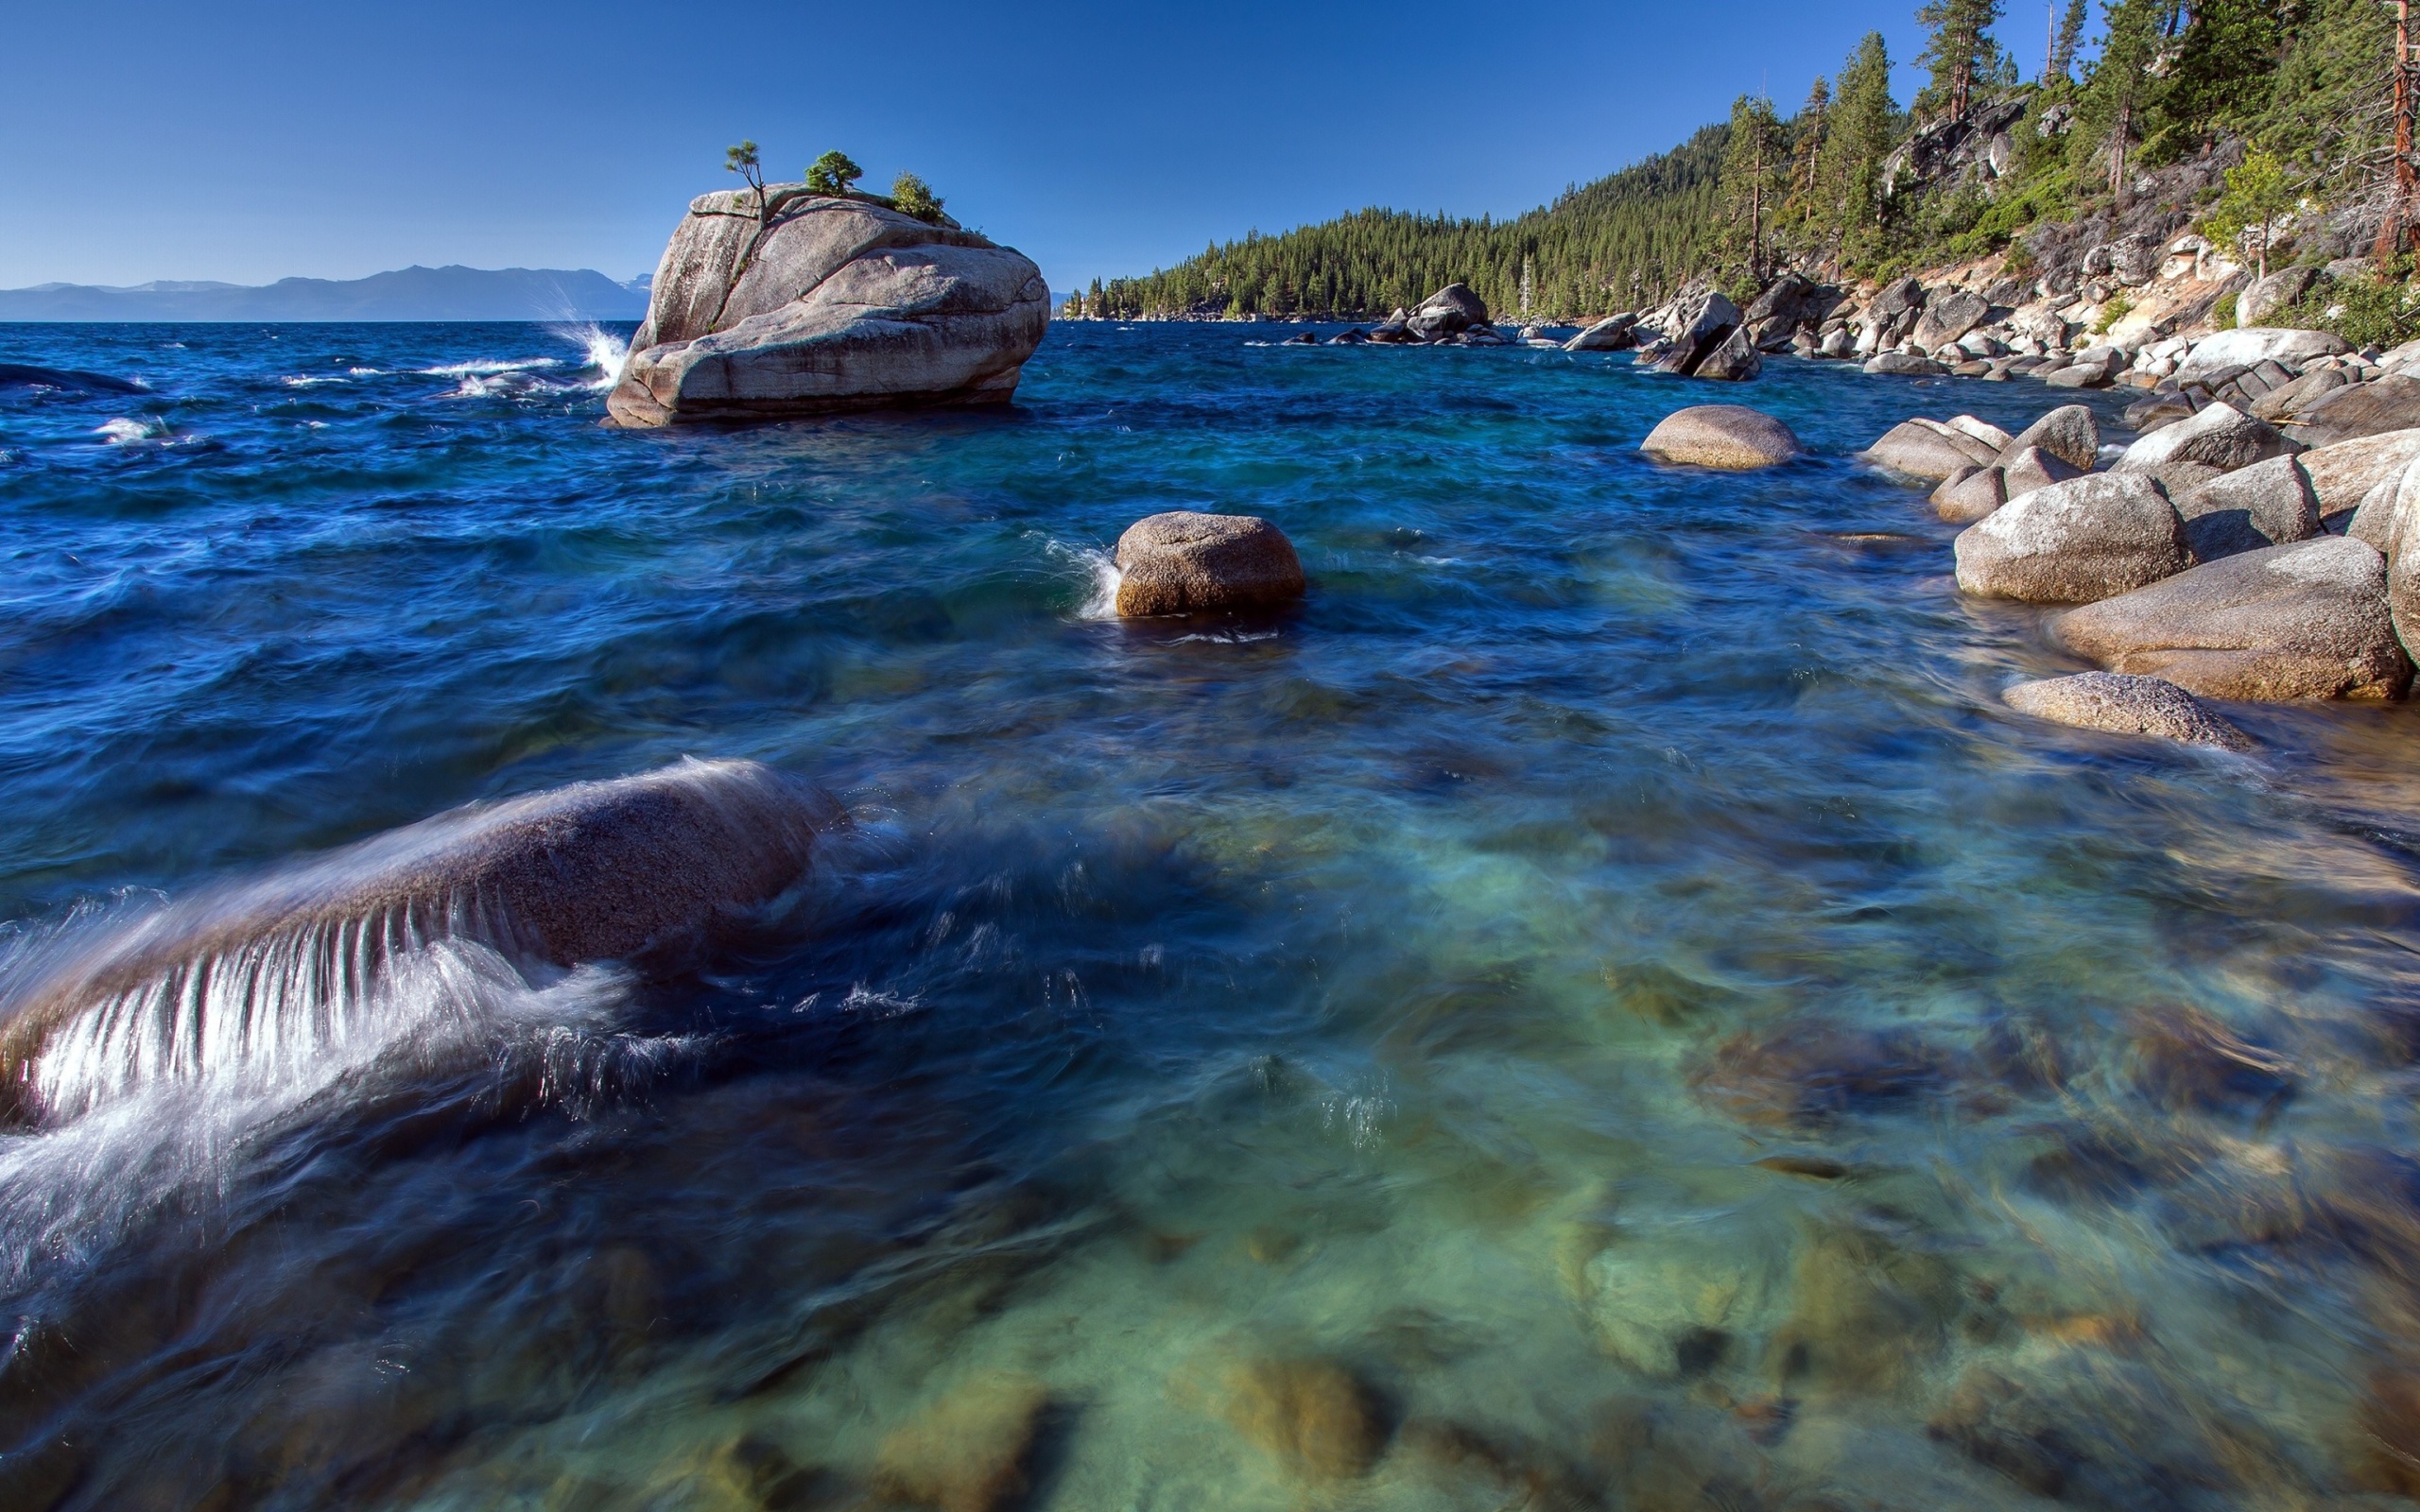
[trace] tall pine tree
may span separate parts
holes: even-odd
[[[1828,80],[1820,75],[1815,79],[1798,115],[1789,124],[1791,143],[1791,165],[1783,219],[1786,224],[1801,227],[1816,217],[1817,169],[1827,129],[1826,118],[1831,101]]]
[[[1890,94],[1890,61],[1881,33],[1870,31],[1850,55],[1840,75],[1816,167],[1818,227],[1836,253],[1854,256],[1878,226],[1882,194],[1881,166],[1892,146],[1897,108]]]
[[[2084,85],[2070,140],[2080,174],[2090,172],[2096,160],[2105,159],[2109,189],[2122,208],[2130,156],[2160,82],[2153,71],[2175,0],[2104,0],[2105,40]]]
[[[2053,39],[2043,83],[2048,86],[2070,82],[2087,15],[2087,0],[2070,0]]]
[[[1741,94],[1733,105],[1720,186],[1728,221],[1727,250],[1760,284],[1768,268],[1767,251],[1773,224],[1787,192],[1789,161],[1786,136],[1769,100]]]
[[[1928,45],[1918,60],[1930,69],[1931,82],[1914,102],[1918,112],[1958,122],[1967,115],[1975,84],[1992,75],[1998,61],[1997,49],[1987,31],[1999,16],[1999,0],[1929,0],[1918,9],[1917,20],[1929,29]]]

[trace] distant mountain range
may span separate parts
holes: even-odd
[[[291,277],[263,287],[208,282],[161,281],[130,287],[51,284],[0,292],[0,321],[435,321],[641,319],[648,310],[648,279],[622,284],[592,269],[478,269],[457,266],[434,268],[416,266],[347,282]]]

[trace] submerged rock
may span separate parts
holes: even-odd
[[[1651,1236],[1642,1243],[1616,1242],[1599,1251],[1585,1270],[1588,1314],[1602,1349],[1633,1369],[1659,1380],[1694,1375],[1712,1369],[1739,1348],[1740,1335],[1769,1330],[1770,1291],[1778,1267],[1771,1257],[1739,1246],[1672,1236]]]
[[[2182,571],[2189,563],[2180,516],[2157,488],[2141,474],[2091,474],[2035,490],[2010,502],[1959,534],[1954,545],[1959,587],[1970,594],[2044,602],[2087,603],[2136,589]]]
[[[873,1475],[874,1487],[891,1503],[949,1512],[988,1512],[1015,1503],[1028,1489],[1028,1464],[1050,1397],[1041,1383],[1020,1376],[991,1376],[960,1386],[941,1397],[909,1423],[892,1432],[879,1447]]]
[[[1942,1059],[1916,1033],[1901,1030],[1866,1029],[1822,1019],[1803,1019],[1767,1032],[1744,1031],[1722,1043],[1692,1078],[1701,1095],[1727,1114],[1752,1124],[1790,1126],[1817,1123],[1851,1113],[1885,1110],[1938,1087],[1945,1068]]]
[[[2004,701],[2016,712],[2065,725],[2125,734],[2140,735],[2239,751],[2251,748],[2250,737],[2179,686],[2157,678],[2092,672],[2019,683],[2005,691]]]
[[[761,223],[748,191],[700,196],[673,234],[653,281],[649,311],[607,405],[613,423],[641,427],[693,421],[767,419],[882,405],[1006,404],[1048,322],[1047,289],[1035,264],[970,232],[914,219],[862,198],[816,195],[796,184],[770,189]]]
[[[1346,1480],[1365,1473],[1386,1445],[1387,1428],[1374,1395],[1348,1369],[1333,1361],[1313,1358],[1259,1360],[1237,1365],[1226,1372],[1224,1417],[1246,1439],[1299,1475],[1317,1481]]]
[[[1138,617],[1276,606],[1302,598],[1307,584],[1291,542],[1273,524],[1256,517],[1175,511],[1150,516],[1128,528],[1117,543],[1114,558],[1121,576],[1115,601],[1118,614]]]
[[[2376,549],[2358,540],[2328,537],[2239,554],[2056,617],[2051,631],[2066,647],[2115,671],[2157,676],[2204,696],[2257,701],[2397,697],[2410,681],[2412,667],[2397,643],[2388,610],[2386,562]]]
[[[1745,405],[1697,405],[1673,412],[1657,424],[1642,444],[1640,450],[1664,461],[1727,470],[1754,470],[1788,462],[1803,450],[1793,433],[1779,421]]]
[[[152,1017],[230,1057],[281,1022],[308,1024],[341,1016],[340,989],[370,1003],[394,954],[418,941],[469,939],[520,962],[562,967],[625,958],[660,944],[698,935],[785,890],[807,869],[818,833],[839,819],[838,808],[808,786],[752,761],[685,762],[653,773],[570,786],[441,815],[250,884],[202,895],[101,938],[56,966],[21,996],[25,1005],[0,1032],[0,1108],[19,1116],[73,1114],[117,1087],[155,1075],[199,1074],[199,1066],[158,1067],[113,1051],[131,1025]],[[77,1081],[47,1075],[45,1054],[63,1034],[89,1045]],[[306,1046],[264,1044],[260,1054],[296,1054]]]

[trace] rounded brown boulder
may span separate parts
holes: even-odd
[[[1295,551],[1282,531],[1258,517],[1178,511],[1149,516],[1126,529],[1117,543],[1114,558],[1120,575],[1115,609],[1122,617],[1141,617],[1276,606],[1301,598],[1305,591],[1305,576]]]
[[[1641,451],[1663,461],[1740,472],[1772,466],[1793,459],[1803,449],[1794,434],[1779,421],[1745,405],[1717,404],[1686,407],[1665,418],[1643,441]]]

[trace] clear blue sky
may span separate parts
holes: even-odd
[[[1056,288],[1166,264],[1253,227],[1269,232],[1370,204],[1504,215],[1668,145],[1762,86],[1786,112],[1872,27],[1889,39],[1903,103],[1914,88],[1915,0],[1673,0],[1468,6],[1246,0],[1197,5],[694,3],[413,0],[409,5],[122,3],[105,7],[0,0],[11,99],[0,135],[0,284],[356,276],[410,264],[596,267],[620,279],[650,270],[686,198],[724,183],[722,146],[753,136],[781,178],[832,146],[853,154],[879,188],[903,167],[925,175],[961,218],[1037,258]],[[2031,75],[2041,65],[2042,0],[2019,0],[2001,28]]]

